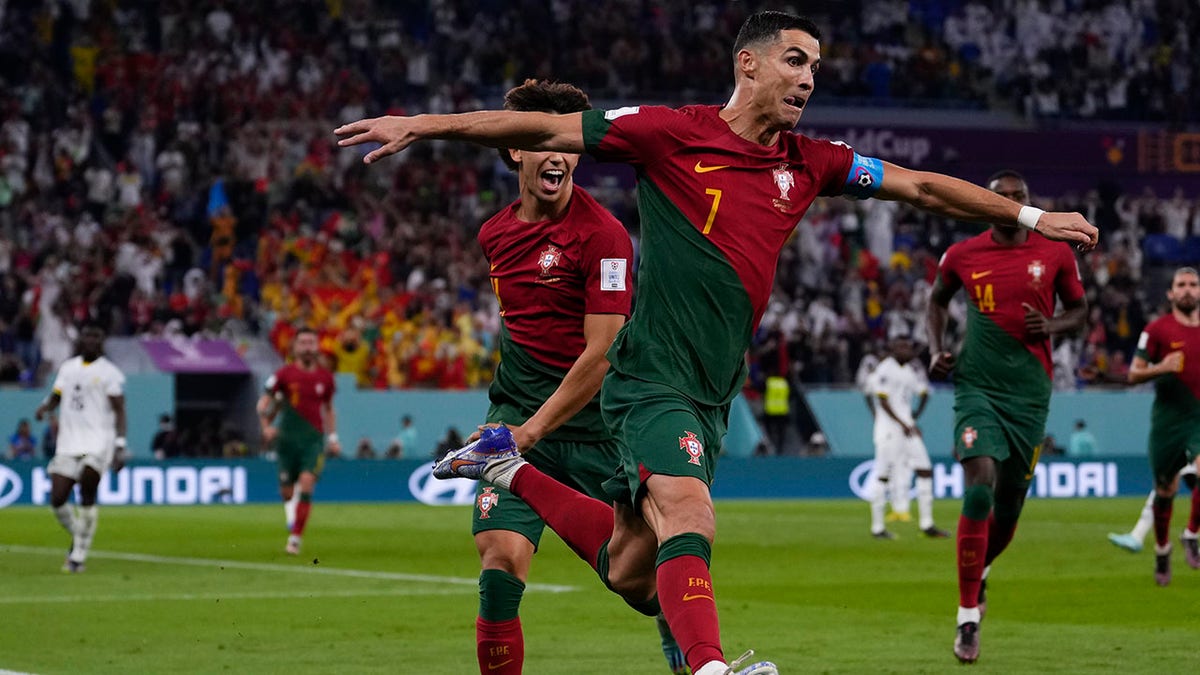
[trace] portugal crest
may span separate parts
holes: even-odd
[[[556,246],[550,245],[539,255],[538,264],[543,277],[551,275],[552,269],[558,265],[561,259],[562,253]]]
[[[786,163],[782,163],[772,171],[774,185],[779,191],[779,196],[773,200],[773,205],[782,211],[786,212],[791,209],[792,203],[789,197],[790,190],[795,186],[795,179],[794,175]]]
[[[477,497],[477,505],[480,512],[480,518],[485,519],[489,518],[489,511],[498,504],[499,499],[499,495],[494,492],[494,487],[483,487],[481,494]]]
[[[965,428],[962,434],[962,439],[964,446],[968,449],[972,448],[975,441],[978,437],[976,430],[971,426]]]
[[[1042,262],[1039,260],[1034,260],[1028,265],[1027,270],[1031,278],[1031,285],[1035,286],[1035,287],[1040,285],[1046,269]]]
[[[680,445],[680,449],[686,451],[689,456],[688,464],[700,465],[700,460],[704,452],[703,445],[695,434],[689,431],[685,431],[685,436],[679,438]]]

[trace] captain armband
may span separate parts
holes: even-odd
[[[861,199],[872,198],[881,188],[884,174],[883,161],[874,158],[861,156],[854,152],[852,163],[843,188],[843,194]]]

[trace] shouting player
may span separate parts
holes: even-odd
[[[983,189],[943,175],[913,171],[859,155],[844,145],[814,140],[792,132],[811,96],[820,59],[820,32],[810,20],[771,10],[747,18],[733,48],[734,91],[726,106],[632,107],[561,115],[508,111],[366,119],[337,128],[341,146],[381,143],[363,157],[368,165],[423,139],[467,140],[490,146],[590,154],[599,160],[629,163],[637,170],[642,235],[637,307],[607,353],[611,365],[601,392],[603,416],[617,438],[622,457],[617,477],[607,485],[617,510],[557,483],[519,457],[526,447],[506,448],[512,437],[498,431],[442,460],[442,475],[480,476],[519,495],[630,603],[657,597],[672,630],[696,675],[776,673],[774,664],[730,665],[723,654],[709,564],[716,525],[710,487],[731,404],[746,378],[745,353],[769,297],[778,255],[815,196],[843,194],[900,200],[943,215],[985,222],[1017,223],[1020,207]],[[1078,214],[1025,212],[1020,223],[1092,247],[1098,232]]]
[[[1006,222],[968,240],[950,246],[940,262],[927,313],[932,360],[930,370],[934,379],[945,379],[953,370],[955,387],[955,454],[964,470],[963,504],[957,532],[958,585],[960,598],[954,654],[963,662],[973,662],[979,657],[979,625],[986,608],[984,583],[992,562],[1007,546],[1013,537],[1044,437],[1052,384],[1051,336],[1081,329],[1088,311],[1075,257],[1070,247]],[[965,289],[969,298],[966,336],[957,359],[944,345],[949,302],[959,289]],[[1028,209],[1029,194],[1025,179],[1014,171],[1000,171],[987,182],[991,191]],[[1056,296],[1064,305],[1063,313],[1054,317]]]

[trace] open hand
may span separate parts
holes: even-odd
[[[333,132],[340,137],[338,144],[342,148],[372,142],[381,144],[383,146],[368,153],[363,159],[364,163],[369,164],[401,151],[419,138],[414,129],[414,117],[385,116],[355,121],[337,128]]]

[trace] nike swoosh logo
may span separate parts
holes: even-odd
[[[500,668],[513,662],[515,659],[510,659],[496,664],[488,663],[488,670],[494,670]]]
[[[976,280],[987,276],[993,273],[993,270],[987,270],[989,271],[974,273],[974,271],[971,275],[971,280]]]
[[[472,466],[478,463],[477,462],[459,459],[453,459],[450,464],[450,468],[452,472],[457,472],[461,468],[465,466]]]
[[[1175,342],[1174,341],[1170,343],[1170,348],[1173,349],[1177,349],[1182,347],[1185,345],[1185,341],[1181,341]]]
[[[702,162],[698,161],[693,168],[696,173],[705,173],[719,170],[729,168],[729,165],[724,165],[702,166]]]
[[[681,600],[685,602],[700,599],[706,599],[713,600],[712,596],[706,595],[696,595],[684,594]]]

